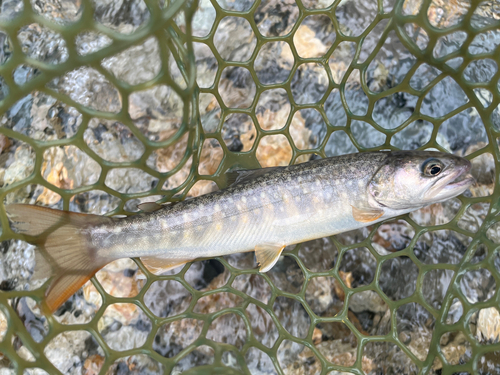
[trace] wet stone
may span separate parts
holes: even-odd
[[[115,86],[100,73],[96,69],[85,67],[84,67],[69,72],[52,82],[52,85],[59,93],[67,95],[76,102],[91,109],[105,112],[118,113],[121,109],[121,98],[119,93]]]
[[[474,233],[478,231],[482,224],[490,208],[490,203],[476,203],[470,206],[464,213],[457,224],[460,228],[468,231]]]
[[[147,307],[158,317],[167,317],[177,315],[185,311],[191,302],[192,296],[190,292],[181,284],[177,281],[173,280],[165,280],[161,281],[157,281],[152,284],[144,296],[144,301]]]
[[[411,360],[396,344],[387,342],[370,342],[364,346],[363,356],[370,360],[367,364],[365,371],[366,374],[373,375],[387,371],[391,373],[400,374],[409,374],[416,375],[418,372],[418,368]]]
[[[426,301],[432,306],[437,309],[440,309],[445,296],[447,294],[449,286],[455,273],[451,270],[439,269],[434,269],[426,273],[425,276],[422,288],[422,292]]]
[[[142,0],[133,0],[127,8],[120,3],[102,3],[94,0],[94,20],[113,30],[123,34],[131,34],[138,28],[148,22],[150,18],[150,13],[144,1]]]
[[[287,80],[290,74],[294,62],[294,58],[288,43],[281,41],[277,42],[268,42],[261,47],[255,61],[254,66],[259,81],[263,84],[272,84],[281,83]]]
[[[482,268],[470,271],[469,271],[464,274],[460,280],[460,287],[470,304],[472,304],[489,300],[494,295],[496,288],[496,284],[494,279],[489,270]]]
[[[231,286],[235,289],[240,291],[244,293],[250,297],[260,301],[264,303],[267,303],[271,295],[271,288],[267,282],[262,276],[254,274],[244,274],[236,277]]]
[[[330,270],[334,267],[337,257],[338,252],[336,247],[330,238],[322,238],[316,240],[310,241],[300,244],[298,255],[305,267],[314,272],[318,272]]]
[[[469,361],[471,357],[472,353],[472,349],[470,343],[462,332],[447,332],[441,336],[439,343],[444,356],[447,362],[452,365],[456,365],[460,363],[465,363]]]
[[[437,230],[422,234],[418,239],[413,250],[414,254],[422,263],[427,264],[447,263],[452,264],[458,264],[464,255],[471,240],[471,238],[451,230]]]
[[[270,278],[272,282],[276,287],[285,292],[296,294],[300,291],[304,282],[304,276],[299,266],[295,260],[291,257],[284,256],[267,274]]]
[[[24,297],[14,300],[10,303],[23,323],[33,340],[38,343],[42,341],[48,333],[49,326],[46,318],[41,311],[36,301],[28,297]]]
[[[124,351],[142,346],[145,342],[152,328],[152,324],[150,320],[142,310],[136,305],[128,303],[116,303],[108,306],[98,323],[99,332],[107,344],[113,349],[119,351]]]
[[[278,374],[275,369],[273,363],[268,355],[262,351],[252,346],[245,354],[245,362],[249,370],[253,372],[258,372],[265,371],[266,374]]]
[[[274,312],[282,326],[292,335],[299,338],[305,338],[308,332],[310,324],[310,318],[306,311],[300,302],[289,298],[280,296],[276,298],[273,307]]]
[[[214,37],[214,45],[223,59],[227,61],[245,61],[249,59],[255,48],[256,42],[255,36],[247,20],[240,17],[226,17],[221,20]]]
[[[500,372],[500,351],[490,351],[485,354],[479,358],[478,363],[478,370],[480,375],[494,374]]]
[[[409,297],[416,291],[416,283],[419,271],[417,266],[413,263],[411,259],[407,257],[398,257],[396,258],[390,259],[383,262],[381,268],[381,276],[379,280],[379,284],[383,292],[392,300],[397,300]]]
[[[47,358],[57,369],[63,373],[67,373],[71,370],[76,371],[82,371],[85,367],[84,353],[90,357],[94,355],[104,358],[104,352],[93,336],[88,331],[79,330],[77,331],[66,331],[59,334],[48,343],[44,348],[44,353]]]
[[[2,342],[4,338],[8,328],[8,322],[6,317],[4,313],[0,310],[0,342]]]
[[[266,0],[261,2],[254,13],[254,20],[261,34],[265,36],[283,36],[289,34],[296,22],[299,15],[299,9],[295,1],[285,2],[274,0]]]
[[[382,299],[377,292],[370,290],[358,293],[351,296],[349,302],[349,319],[355,326],[359,332],[366,336],[385,335],[389,333],[391,329],[391,311]]]
[[[328,76],[323,66],[317,63],[304,63],[299,66],[292,79],[291,83],[291,87],[293,98],[297,104],[310,104],[319,102],[326,92],[328,84]],[[313,86],[316,90],[311,90]]]
[[[320,15],[314,15],[305,17],[296,31],[293,40],[295,46],[300,57],[305,58],[315,58],[324,56],[334,42],[336,35],[332,20],[327,16],[322,14]]]
[[[170,358],[174,357],[198,338],[203,328],[204,322],[200,320],[192,319],[188,318],[174,321],[174,322],[165,324],[161,326],[155,336],[153,343],[153,349],[163,357]]]
[[[305,374],[318,375],[321,371],[321,364],[311,350],[303,345],[289,340],[284,340],[278,349],[277,355],[280,366],[284,374],[290,375],[295,374]]]
[[[357,340],[352,331],[343,323],[337,322],[328,323],[319,323],[317,327],[321,333],[321,342],[315,344],[319,352],[330,362],[342,366],[353,366],[357,356],[356,350],[357,346]]]
[[[143,354],[137,354],[130,356],[121,358],[115,361],[109,368],[107,374],[117,373],[126,373],[132,375],[148,374],[149,375],[159,375],[164,374],[164,368],[163,364],[159,362],[147,355]],[[91,368],[86,368],[88,372],[94,370]]]
[[[351,286],[354,288],[361,286],[370,284],[373,280],[377,263],[375,259],[368,249],[364,248],[347,250],[343,255],[340,266],[340,271],[352,273],[351,274],[353,280]]]
[[[202,345],[193,349],[188,353],[183,356],[182,358],[177,361],[172,371],[174,373],[181,373],[195,367],[200,366],[209,365],[214,362],[214,349],[206,345]]]
[[[446,318],[446,324],[453,324],[457,323],[462,316],[463,312],[463,306],[459,299],[455,298],[452,302],[452,303],[448,311],[448,314]]]
[[[208,295],[200,298],[197,303],[194,307],[193,312],[198,313],[206,314],[210,314],[227,308],[232,308],[239,305],[244,301],[241,297],[231,293],[225,292],[221,292]]]
[[[496,344],[500,339],[500,315],[499,310],[493,307],[482,309],[472,315],[469,321],[469,324],[471,332],[476,339],[478,341],[482,344]]]
[[[206,338],[218,342],[235,346],[237,349],[241,350],[247,339],[246,327],[242,317],[233,313],[229,313],[220,316],[214,320],[207,331]]]
[[[398,308],[396,315],[397,323],[397,331],[400,339],[417,358],[422,361],[426,359],[431,341],[435,322],[435,318],[422,306],[416,303],[409,303]]]
[[[279,337],[279,334],[276,326],[269,313],[264,309],[258,306],[250,303],[246,309],[246,314],[250,323],[252,330],[252,334],[259,342],[268,347],[271,348]]]
[[[396,219],[384,223],[379,226],[373,238],[373,242],[383,247],[387,251],[392,252],[401,250],[407,247],[414,236],[415,231],[411,225],[404,220]]]
[[[316,315],[325,317],[334,316],[340,312],[343,308],[345,295],[339,281],[333,277],[328,277],[320,276],[318,277],[314,277],[309,280],[306,290],[305,299],[309,306]]]

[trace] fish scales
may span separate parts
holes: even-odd
[[[156,212],[142,213],[123,219],[73,213],[20,204],[7,205],[6,209],[14,229],[28,236],[26,240],[43,246],[45,257],[37,257],[38,275],[53,276],[43,300],[51,312],[55,310],[101,268],[111,261],[125,257],[139,257],[151,272],[161,272],[201,257],[211,257],[254,250],[261,272],[267,272],[278,260],[285,246],[362,227],[415,210],[433,203],[440,202],[463,193],[475,180],[468,173],[471,165],[469,161],[454,155],[428,151],[398,151],[361,153],[317,160],[293,166],[240,172],[235,183],[226,189],[164,207]]]
[[[312,164],[302,164],[286,167],[282,169],[233,186],[227,189],[165,207],[153,213],[144,213],[97,228],[91,235],[93,245],[112,256],[119,255],[132,257],[164,254],[167,248],[170,257],[181,258],[188,256],[204,257],[213,256],[215,251],[220,255],[253,250],[256,244],[262,243],[291,244],[352,229],[359,225],[352,217],[350,207],[366,196],[366,186],[385,156],[378,153],[376,157],[367,154],[364,158],[345,156],[337,159],[337,163],[331,163],[329,159],[318,160]],[[124,255],[123,242],[125,238],[128,246]]]

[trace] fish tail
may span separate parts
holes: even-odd
[[[52,313],[87,282],[96,272],[113,259],[108,259],[98,255],[96,249],[92,247],[85,233],[89,227],[110,222],[111,218],[87,214],[82,214],[51,209],[38,206],[19,204],[11,204],[6,206],[6,210],[11,223],[11,227],[17,232],[26,236],[28,242],[38,245],[44,254],[37,253],[35,258],[37,262],[33,278],[40,278],[53,277],[45,294],[45,302]]]

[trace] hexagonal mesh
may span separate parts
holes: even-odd
[[[493,1],[383,0],[259,1],[203,0],[197,1],[9,1],[1,3],[0,23],[1,57],[0,197],[4,203],[22,202],[75,211],[111,215],[130,215],[141,202],[176,201],[224,187],[224,174],[230,167],[255,168],[304,162],[310,159],[367,150],[436,149],[465,156],[472,161],[478,184],[462,196],[368,228],[287,248],[282,258],[268,274],[258,273],[252,253],[193,262],[161,276],[152,275],[138,260],[121,259],[105,267],[53,315],[44,316],[37,307],[46,286],[30,280],[34,265],[34,248],[10,230],[6,214],[1,210],[0,366],[6,374],[83,373],[226,373],[361,374],[390,373],[407,374],[498,373],[500,318],[496,285],[500,279],[497,171],[499,156],[497,140],[500,130],[499,82],[500,5]]]

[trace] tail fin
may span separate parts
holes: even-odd
[[[91,247],[85,233],[89,227],[110,222],[111,218],[106,217],[68,212],[37,206],[18,204],[11,204],[6,206],[6,210],[13,227],[17,232],[27,236],[25,240],[40,246],[46,261],[37,253],[35,276],[40,277],[52,277],[52,280],[45,294],[45,302],[52,313],[72,295],[101,268],[114,259],[106,259],[98,255],[96,249]]]

